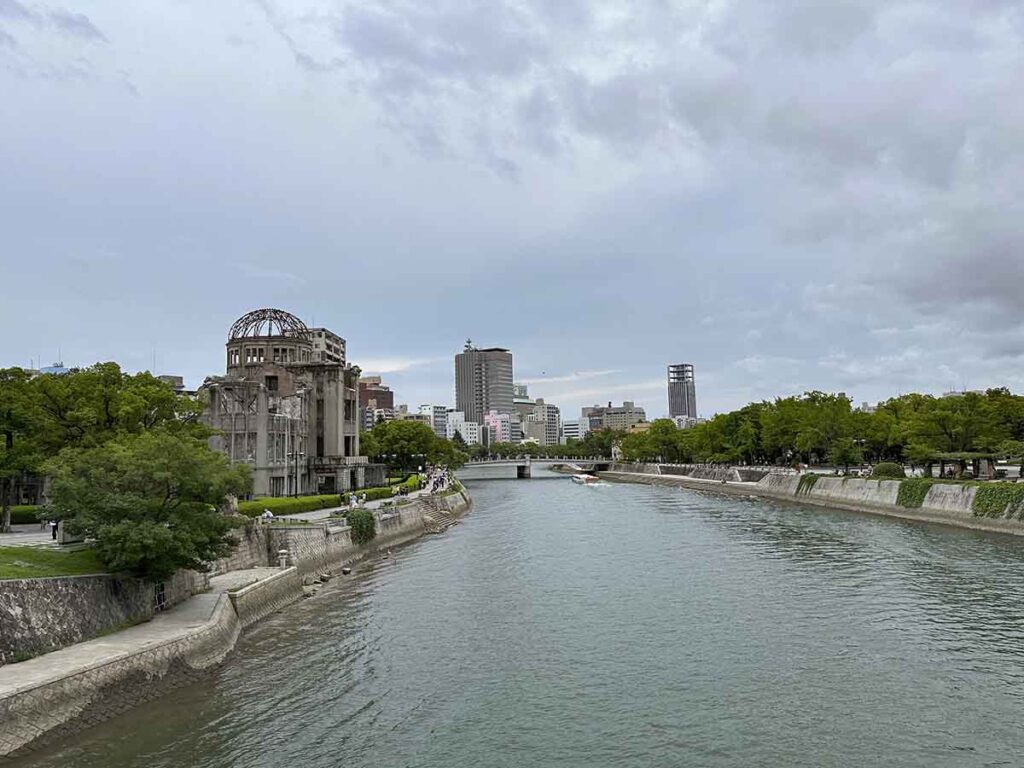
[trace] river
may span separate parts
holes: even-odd
[[[574,486],[565,479],[471,483],[476,508],[458,527],[395,551],[247,632],[231,659],[211,677],[18,762],[18,766],[163,768],[249,766],[264,768],[566,766],[784,766],[1019,766],[1024,755],[1024,574],[1021,539],[855,514],[635,485]]]

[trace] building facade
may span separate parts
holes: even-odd
[[[370,430],[380,421],[391,421],[394,417],[394,394],[391,389],[383,384],[380,376],[369,376],[359,379],[359,403],[363,430]]]
[[[427,417],[434,432],[439,437],[446,438],[447,428],[447,416],[448,408],[443,405],[435,405],[425,404],[420,406],[420,414]]]
[[[449,409],[446,415],[446,438],[453,441],[458,433],[467,445],[481,444],[481,424],[466,421],[463,413],[452,409]]]
[[[513,411],[513,359],[510,350],[502,348],[479,349],[473,346],[471,341],[467,341],[463,352],[455,355],[456,410],[463,413],[467,421],[482,423],[485,415],[492,411],[507,414]]]
[[[493,410],[484,415],[483,426],[487,428],[489,435],[489,440],[484,441],[487,444],[500,443],[507,443],[511,442],[512,431],[511,426],[512,419],[510,413],[503,413]]]
[[[384,466],[371,464],[359,454],[358,370],[344,361],[344,340],[325,329],[309,329],[295,316],[277,309],[260,309],[244,315],[231,328],[226,346],[226,375],[207,378],[200,390],[207,403],[203,419],[219,433],[211,439],[211,447],[223,451],[233,463],[243,462],[253,467],[254,495],[279,496],[337,492],[384,483]],[[314,331],[324,331],[323,336],[313,336]]]
[[[560,409],[552,404],[545,403],[540,397],[534,404],[532,413],[527,417],[525,428],[526,435],[536,439],[541,446],[549,446],[559,444],[561,437],[561,424]]]
[[[625,430],[635,424],[647,421],[644,409],[635,405],[633,401],[624,401],[622,406],[613,406],[611,402],[604,406],[583,407],[581,419],[587,421],[587,431],[606,430]]]
[[[697,418],[697,412],[695,388],[694,365],[687,363],[681,363],[667,366],[669,413],[670,418],[680,417]]]
[[[589,420],[585,419],[578,419],[574,420],[567,420],[562,423],[562,433],[561,442],[564,443],[571,439],[578,440],[583,440],[589,432]]]

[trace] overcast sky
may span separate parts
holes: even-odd
[[[517,377],[572,418],[584,404],[634,398],[654,417],[666,413],[665,365],[695,363],[699,408],[705,416],[762,398],[814,389],[844,391],[860,403],[904,392],[1024,384],[1024,1],[791,0],[787,2],[571,0],[196,0],[51,3],[0,0],[0,365],[52,363],[60,352],[68,366],[115,359],[128,369],[182,374],[193,385],[223,370],[225,333],[234,319],[253,307],[278,306],[348,338],[350,360],[387,377],[402,403],[453,402],[453,356],[466,340],[513,349]]]

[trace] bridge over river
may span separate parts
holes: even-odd
[[[583,459],[568,457],[534,458],[523,456],[510,458],[477,460],[468,462],[460,469],[456,471],[456,477],[460,480],[537,479],[564,477],[566,473],[585,473],[608,470],[611,464],[611,459]]]

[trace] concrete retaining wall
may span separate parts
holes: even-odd
[[[835,509],[848,510],[1014,535],[1024,535],[1024,521],[1013,519],[975,517],[972,508],[976,488],[944,484],[932,485],[920,508],[908,508],[897,505],[899,481],[820,476],[811,488],[799,493],[800,476],[795,474],[771,473],[755,483],[710,481],[679,475],[610,471],[598,473],[602,478],[612,481],[687,488],[741,496],[756,495]]]
[[[293,602],[302,596],[302,582],[297,568],[289,567],[268,578],[232,592],[227,593],[240,623],[240,627],[244,629]]]
[[[83,666],[74,673],[36,681],[20,690],[3,691],[0,697],[0,757],[15,754],[30,744],[34,747],[45,743],[53,733],[67,734],[103,721],[188,681],[196,679],[206,670],[220,663],[234,646],[240,631],[240,623],[227,597],[223,595],[218,598],[209,619],[199,627],[139,652],[127,654],[95,664]]]

